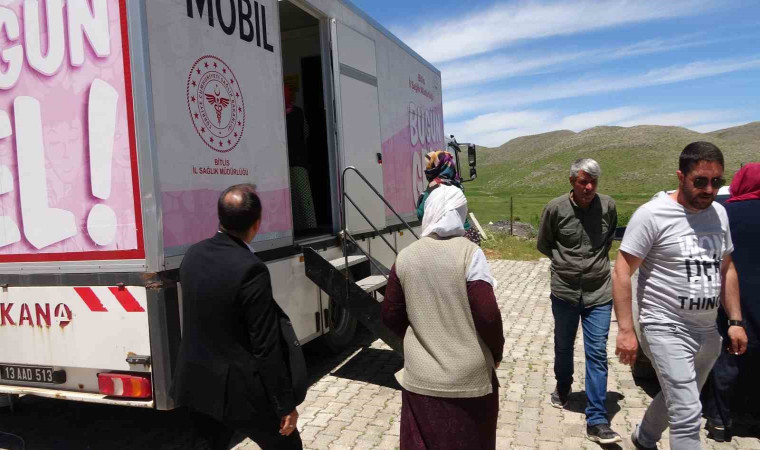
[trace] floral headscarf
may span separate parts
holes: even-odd
[[[461,188],[461,181],[456,169],[456,162],[454,157],[451,153],[440,150],[429,152],[426,156],[426,165],[425,174],[428,182],[436,181],[441,184],[453,184]]]

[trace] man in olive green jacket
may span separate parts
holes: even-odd
[[[573,348],[579,322],[582,324],[586,362],[586,379],[585,384],[587,401],[586,414],[588,439],[601,444],[609,444],[623,440],[610,427],[605,404],[608,371],[606,347],[609,331],[612,306],[612,290],[610,264],[608,254],[617,227],[617,214],[614,200],[610,197],[596,192],[601,170],[598,163],[592,159],[579,159],[572,164],[570,172],[571,191],[549,202],[543,212],[539,229],[537,249],[551,259],[551,294],[552,310],[555,322],[555,359],[554,368],[557,385],[550,398],[551,404],[562,409],[567,402],[573,380]]]

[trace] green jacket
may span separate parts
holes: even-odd
[[[615,201],[607,195],[597,194],[586,211],[580,208],[572,199],[569,193],[549,201],[543,212],[537,240],[537,249],[551,259],[551,291],[556,297],[573,304],[577,305],[582,301],[583,308],[602,305],[612,301],[612,285],[608,253],[612,243],[617,225],[617,215]]]

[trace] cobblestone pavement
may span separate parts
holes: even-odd
[[[497,446],[504,449],[598,449],[598,445],[585,439],[583,378],[584,370],[582,339],[576,340],[574,392],[565,411],[552,408],[548,403],[548,395],[554,387],[553,368],[553,321],[548,297],[549,285],[548,260],[537,262],[491,261],[492,268],[499,283],[496,293],[503,317],[506,336],[505,358],[497,372],[501,385]],[[366,332],[360,332],[353,345],[337,356],[325,352],[317,342],[304,346],[313,383],[306,400],[300,407],[299,427],[306,449],[396,449],[399,444],[399,418],[401,403],[399,388],[393,376],[403,365],[402,358]],[[14,433],[26,439],[26,449],[163,449],[188,448],[191,429],[184,411],[165,412],[67,402],[28,397],[21,399],[15,414],[0,410],[0,431]],[[613,322],[608,347],[610,373],[607,403],[613,427],[625,438],[621,448],[632,449],[628,436],[634,425],[639,421],[657,388],[649,384],[637,385],[631,375],[630,368],[619,363],[614,355],[614,345],[617,328]],[[703,431],[703,446],[710,449],[760,449],[760,420],[750,418],[736,423],[738,436],[729,443],[719,444],[706,439]],[[253,443],[238,437],[236,450],[250,450],[259,448]],[[667,432],[659,446],[668,449]],[[0,434],[0,450],[4,447]]]
[[[490,263],[499,283],[496,292],[503,318],[506,342],[503,362],[497,372],[500,382],[500,413],[497,430],[497,448],[504,449],[596,449],[601,447],[585,439],[585,422],[584,363],[582,338],[580,329],[575,349],[575,382],[567,409],[561,410],[549,406],[548,395],[554,389],[553,360],[553,320],[549,300],[549,261],[523,262],[498,260]],[[321,449],[396,449],[399,444],[399,422],[401,399],[393,374],[402,367],[403,361],[378,339],[354,353],[339,367],[321,378],[309,391],[307,399],[300,409],[299,429],[306,448]],[[609,372],[607,405],[613,428],[624,437],[622,448],[632,449],[629,438],[632,429],[641,419],[652,395],[658,391],[656,386],[637,386],[631,374],[630,367],[620,364],[613,353],[617,327],[613,322],[608,343]],[[708,449],[760,449],[760,441],[755,437],[734,437],[731,443],[717,443],[707,439],[702,431],[703,443]],[[760,437],[760,421],[743,422],[742,435]],[[251,441],[245,441],[235,448],[241,450],[258,449]],[[664,449],[669,448],[667,431],[660,445]]]

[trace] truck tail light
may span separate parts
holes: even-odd
[[[133,375],[113,373],[98,373],[98,380],[99,390],[101,394],[110,396],[130,398],[152,398],[152,389],[150,376]]]

